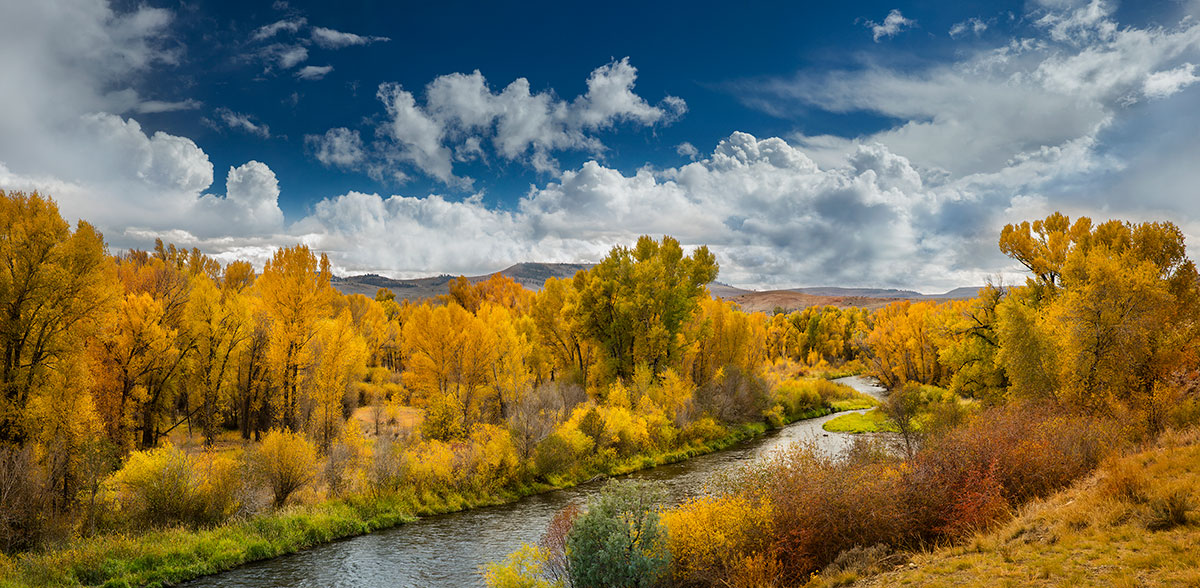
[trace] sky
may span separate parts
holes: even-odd
[[[688,248],[705,244],[718,256],[721,282],[752,288],[836,285],[909,288],[931,293],[992,280],[1019,284],[1023,274],[996,246],[1002,226],[1061,211],[1073,217],[1174,222],[1184,231],[1194,258],[1200,230],[1200,0],[1124,2],[1094,0],[962,1],[561,3],[212,1],[0,0],[0,190],[39,191],[56,199],[64,217],[97,225],[113,251],[150,248],[157,238],[228,260],[245,259],[260,265],[279,247],[301,243],[328,254],[338,274],[376,273],[396,277],[491,273],[518,262],[589,262],[643,235],[672,235]]]

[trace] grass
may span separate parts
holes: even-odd
[[[910,564],[896,571],[860,580],[856,586],[1158,586],[1200,586],[1200,521],[1196,511],[1200,498],[1200,431],[1167,434],[1152,448],[1106,462],[1095,475],[1045,500],[1026,505],[1007,525],[975,536],[963,544],[914,555]],[[810,586],[827,586],[833,583],[817,578]]]
[[[79,539],[43,550],[10,556],[0,553],[0,588],[21,588],[35,586],[164,586],[223,571],[248,562],[280,556],[330,541],[363,534],[409,522],[426,516],[515,501],[525,496],[571,486],[593,479],[600,472],[590,471],[568,478],[555,478],[549,483],[520,484],[488,495],[446,490],[438,493],[403,491],[399,494],[372,497],[363,495],[295,506],[202,529],[179,527],[128,534],[114,533]],[[767,426],[761,423],[728,426],[726,436],[661,453],[636,455],[613,464],[604,475],[622,475],[714,452],[765,433]]]
[[[898,430],[892,422],[881,412],[877,408],[864,413],[854,412],[839,416],[826,422],[823,427],[826,431],[852,434],[886,432],[897,432]]]

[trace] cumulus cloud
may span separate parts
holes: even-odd
[[[884,38],[889,38],[893,37],[903,30],[914,27],[917,21],[904,17],[899,9],[892,9],[881,24],[873,21],[866,21],[865,26],[872,31],[873,41],[878,42]]]
[[[270,170],[257,163],[229,175],[229,194],[220,197],[207,195],[213,182],[213,168],[207,154],[190,138],[145,130],[134,115],[198,108],[195,100],[160,100],[144,98],[131,84],[152,68],[171,67],[178,61],[176,45],[167,41],[172,12],[144,7],[117,13],[103,0],[48,0],[25,5],[0,19],[0,106],[0,189],[40,190],[55,198],[68,219],[84,218],[97,225],[115,248],[149,245],[136,231],[184,230],[211,237],[237,230],[241,239],[253,234],[278,233],[283,218],[265,180]]]
[[[1156,72],[1147,76],[1143,84],[1143,93],[1149,98],[1164,98],[1170,96],[1195,83],[1200,80],[1194,73],[1196,66],[1190,63],[1186,63],[1174,69]]]
[[[310,65],[300,69],[296,74],[296,77],[305,80],[315,81],[323,78],[334,69],[331,65],[321,66],[312,66]]]
[[[694,160],[699,156],[699,150],[689,142],[683,142],[676,146],[676,153],[681,156]]]
[[[586,93],[569,102],[558,98],[551,92],[532,92],[528,79],[518,78],[500,91],[493,91],[480,71],[442,75],[425,87],[423,104],[414,93],[394,83],[381,84],[376,95],[383,104],[388,118],[376,130],[379,158],[372,168],[382,171],[391,165],[409,166],[450,186],[470,186],[471,180],[454,175],[454,162],[486,157],[485,142],[504,160],[521,161],[540,172],[558,174],[558,163],[551,153],[563,150],[579,150],[598,155],[606,149],[596,134],[624,124],[644,127],[671,123],[686,112],[686,102],[670,95],[655,105],[633,92],[638,72],[626,58],[599,67],[589,74]]]
[[[363,36],[352,33],[343,32],[323,27],[314,27],[311,33],[312,40],[318,45],[324,48],[334,49],[360,45],[364,45],[376,42],[386,42],[391,40],[387,37],[379,36]]]
[[[364,144],[358,131],[340,127],[328,130],[324,135],[305,135],[305,143],[321,163],[327,166],[349,169],[356,169],[365,159]]]

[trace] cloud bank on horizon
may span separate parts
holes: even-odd
[[[1014,282],[1017,269],[996,250],[996,238],[1003,223],[1041,217],[1054,210],[1103,218],[1170,220],[1181,226],[1193,244],[1200,235],[1200,142],[1196,135],[1200,55],[1200,3],[1177,4],[1168,21],[1135,25],[1118,22],[1116,4],[1099,0],[1032,3],[1020,14],[973,16],[938,32],[925,27],[926,18],[901,7],[848,24],[881,50],[907,35],[939,35],[954,46],[949,58],[906,64],[864,52],[853,67],[797,68],[793,75],[724,80],[724,87],[741,107],[784,122],[795,112],[868,115],[887,122],[865,132],[807,134],[801,128],[762,137],[731,127],[709,148],[695,140],[665,145],[675,158],[624,169],[607,161],[611,140],[641,130],[654,141],[660,132],[697,113],[688,102],[696,85],[680,84],[675,92],[649,96],[638,88],[638,55],[620,56],[578,71],[579,94],[537,87],[524,77],[491,81],[481,71],[435,75],[422,89],[389,81],[349,91],[372,95],[374,107],[352,123],[287,137],[257,114],[193,98],[171,99],[146,91],[145,79],[171,73],[190,57],[172,29],[184,15],[150,5],[119,13],[104,0],[56,0],[0,9],[0,189],[41,191],[56,198],[64,215],[96,223],[114,248],[147,247],[156,237],[223,258],[263,262],[276,247],[301,242],[328,254],[341,273],[377,272],[402,278],[439,272],[481,274],[521,261],[591,261],[643,234],[676,236],[685,245],[708,244],[718,256],[723,282],[752,287],[829,284],[909,287],[931,291],[980,282],[992,275]],[[215,190],[211,156],[190,137],[145,127],[138,119],[162,112],[193,116],[202,127],[247,141],[247,153],[266,140],[290,141],[308,164],[339,178],[366,178],[399,191],[332,191],[297,214],[285,215],[279,173],[252,155],[225,173],[224,194]],[[259,76],[290,76],[298,84],[325,84],[341,65],[307,64],[315,56],[388,45],[391,37],[338,31],[292,11],[245,32],[238,50]],[[502,174],[527,169],[539,180],[502,203],[478,186],[479,172]],[[404,193],[403,185],[416,177],[434,182],[434,194]],[[585,154],[582,165],[562,166],[559,157]]]

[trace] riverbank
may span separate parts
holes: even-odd
[[[815,588],[852,585],[867,587],[898,586],[1200,586],[1200,551],[1189,546],[1200,545],[1200,490],[1200,431],[1194,430],[1165,434],[1152,448],[1106,462],[1095,474],[1052,496],[1023,506],[1012,520],[995,530],[977,534],[956,546],[911,555],[910,563],[878,576],[850,572],[838,578],[817,577],[810,585]]]
[[[171,528],[132,535],[116,534],[76,540],[63,548],[0,559],[0,587],[105,585],[127,586],[171,584],[237,567],[246,563],[292,553],[323,543],[389,528],[426,516],[513,502],[524,497],[573,486],[595,479],[599,472],[585,472],[567,479],[556,479],[554,484],[540,483],[520,485],[487,495],[455,493],[417,495],[412,491],[382,496],[361,496],[293,507],[207,529]],[[618,463],[603,475],[622,475],[713,453],[763,435],[770,429],[764,422],[728,427],[725,435],[711,441],[657,454],[633,456]],[[790,419],[788,423],[823,416],[836,409],[829,408],[810,411]],[[841,402],[836,408],[856,406],[855,402]]]

